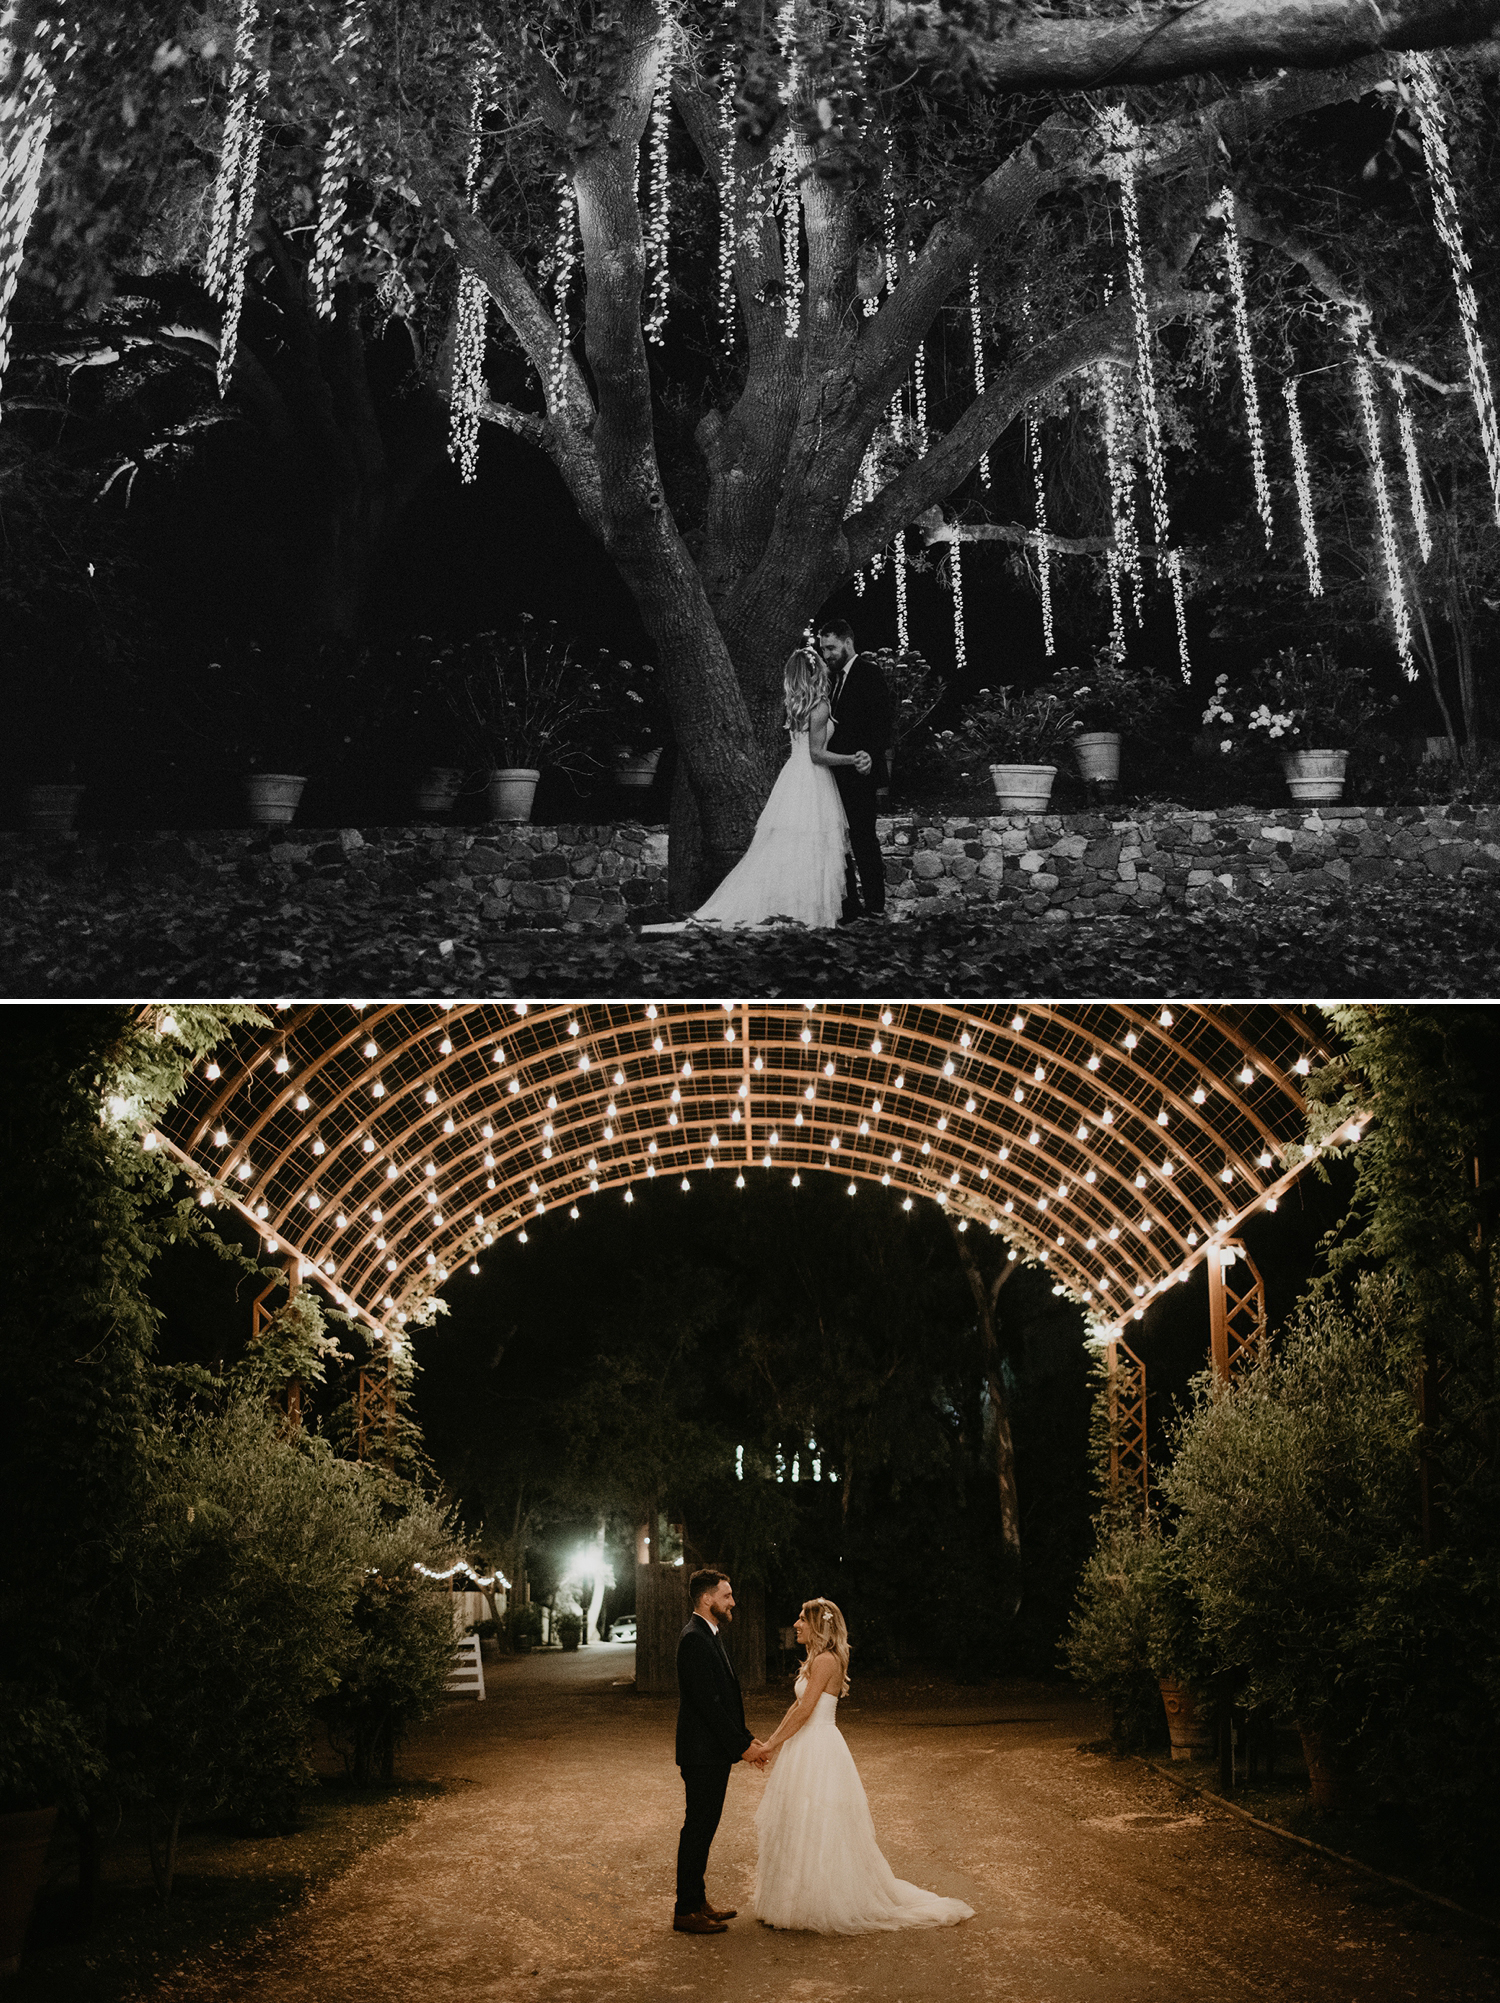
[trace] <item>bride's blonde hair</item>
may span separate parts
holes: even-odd
[[[813,709],[828,696],[829,681],[827,665],[820,656],[807,649],[797,649],[789,657],[784,670],[784,694],[786,727],[793,732],[806,729]]]
[[[819,1598],[806,1602],[801,1609],[801,1616],[808,1624],[811,1634],[806,1653],[806,1661],[809,1666],[816,1656],[824,1652],[832,1652],[838,1659],[842,1676],[842,1684],[838,1694],[841,1698],[847,1696],[850,1688],[849,1671],[850,1648],[845,1621],[840,1609],[830,1600]]]

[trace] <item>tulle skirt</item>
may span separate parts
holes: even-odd
[[[816,1715],[778,1751],[756,1818],[759,1852],[753,1904],[756,1917],[774,1927],[843,1934],[955,1924],[973,1915],[973,1908],[959,1900],[936,1895],[896,1878],[879,1847],[862,1783],[844,1738],[831,1717]]]
[[[812,763],[806,732],[793,738],[791,752],[760,815],[752,843],[743,858],[693,916],[696,920],[738,927],[787,920],[814,927],[831,927],[839,921],[845,894],[847,819],[831,769]]]

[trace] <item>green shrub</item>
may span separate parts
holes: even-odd
[[[534,1643],[539,1642],[542,1632],[542,1608],[534,1602],[509,1608],[506,1618],[507,1630],[512,1643],[524,1638]]]
[[[1243,1701],[1348,1743],[1358,1732],[1382,1680],[1378,1663],[1363,1640],[1394,1561],[1415,1551],[1419,1522],[1415,1484],[1417,1422],[1410,1348],[1392,1285],[1367,1281],[1353,1311],[1328,1298],[1304,1302],[1285,1328],[1274,1351],[1227,1389],[1199,1377],[1172,1463],[1158,1485],[1176,1515],[1176,1559],[1201,1616],[1204,1641],[1220,1672],[1236,1680]]]
[[[1121,1749],[1137,1746],[1160,1731],[1163,1715],[1158,1679],[1151,1660],[1151,1596],[1160,1561],[1158,1532],[1139,1518],[1106,1511],[1101,1519],[1097,1546],[1083,1567],[1073,1612],[1063,1639],[1063,1660],[1079,1687],[1108,1707],[1110,1739]]]
[[[360,1784],[393,1778],[395,1754],[405,1733],[440,1703],[453,1662],[454,1637],[451,1596],[413,1571],[415,1561],[439,1570],[454,1557],[448,1521],[436,1503],[409,1489],[399,1500],[400,1512],[381,1524],[367,1546],[362,1582],[352,1608],[350,1629],[338,1661],[336,1687],[319,1701],[318,1710],[349,1774]]]
[[[556,1636],[564,1650],[570,1651],[578,1648],[583,1634],[584,1624],[582,1618],[575,1614],[563,1614],[553,1623]]]

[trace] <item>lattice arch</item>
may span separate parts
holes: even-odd
[[[696,1176],[834,1172],[851,1190],[878,1182],[1004,1235],[1018,1255],[1045,1262],[1106,1338],[1292,1181],[1305,1123],[1300,1079],[1327,1054],[1318,1012],[1270,1005],[967,1004],[930,1002],[851,1003],[329,1004],[280,1008],[271,1029],[242,1029],[205,1065],[147,1145],[163,1146],[188,1165],[209,1200],[231,1205],[349,1310],[392,1339],[424,1313],[449,1275],[542,1214],[667,1176],[690,1188]]]

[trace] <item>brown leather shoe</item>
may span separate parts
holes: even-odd
[[[717,1922],[726,1922],[737,1916],[737,1909],[717,1909],[705,1901],[702,1911],[709,1918]]]
[[[705,1909],[691,1914],[674,1914],[673,1930],[694,1934],[716,1934],[726,1932],[728,1927],[721,1921],[712,1917]]]

